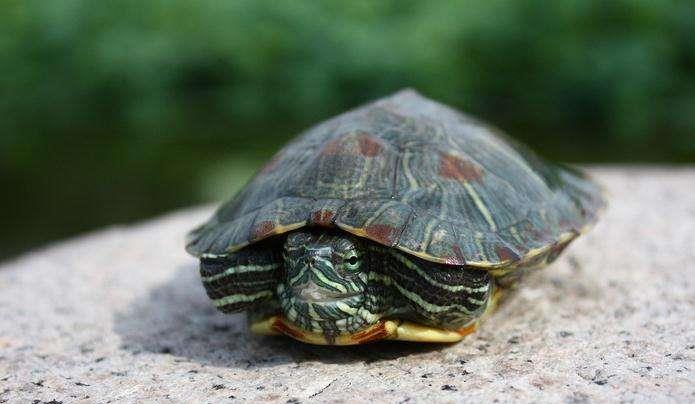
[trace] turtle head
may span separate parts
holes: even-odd
[[[284,278],[279,284],[277,293],[285,318],[297,326],[307,331],[329,335],[352,333],[378,321],[379,317],[369,312],[365,307],[368,276],[368,270],[362,243],[356,238],[346,234],[317,231],[298,231],[288,235],[284,245],[284,261],[285,273]]]

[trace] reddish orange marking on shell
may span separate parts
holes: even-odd
[[[476,331],[477,327],[477,323],[475,323],[471,325],[457,330],[457,334],[458,332],[461,336],[465,336],[470,334]]]
[[[465,259],[463,255],[463,253],[461,249],[458,245],[454,245],[453,249],[455,256],[446,258],[445,263],[451,265],[465,265],[466,260]]]
[[[286,325],[284,321],[280,318],[276,318],[271,326],[272,329],[276,331],[284,334],[293,338],[300,340],[304,340],[304,335],[300,332]]]
[[[373,157],[381,152],[382,146],[375,140],[369,135],[363,133],[358,139],[360,153],[365,156],[369,157]]]
[[[317,211],[313,212],[312,217],[312,223],[319,226],[330,226],[332,225],[335,213],[331,211],[322,209]]]
[[[340,153],[343,148],[342,142],[342,138],[338,138],[332,140],[325,145],[321,152],[321,154],[326,155],[335,155],[340,154]]]
[[[271,221],[263,221],[255,226],[252,232],[252,238],[257,239],[262,238],[271,234],[275,228],[275,224]]]
[[[497,254],[501,261],[517,261],[520,257],[515,253],[510,248],[502,246],[499,246],[495,249]]]
[[[474,181],[479,182],[481,179],[483,174],[481,169],[473,163],[452,155],[444,153],[442,153],[440,157],[439,175],[446,178],[451,178],[460,181]]]
[[[374,224],[367,227],[365,231],[369,238],[386,245],[392,245],[395,241],[394,239],[396,235],[396,230],[393,226],[382,224]]]
[[[353,339],[360,344],[379,340],[384,338],[388,336],[388,332],[386,329],[384,321],[380,321],[378,324],[367,330],[357,333],[352,336]]]
[[[377,155],[381,152],[382,148],[381,144],[370,135],[363,133],[360,134],[355,137],[355,133],[350,133],[332,140],[325,145],[320,153],[323,155],[353,155],[359,153],[366,157],[373,157]]]

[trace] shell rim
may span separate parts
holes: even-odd
[[[337,224],[330,226],[311,226],[308,220],[275,227],[272,231],[257,239],[247,241],[228,247],[223,254],[201,253],[193,252],[189,247],[199,233],[205,230],[205,224],[191,231],[187,236],[186,250],[192,255],[201,258],[216,258],[223,257],[236,252],[250,245],[269,238],[287,233],[304,227],[325,228],[336,228],[361,238],[367,239],[383,246],[398,249],[410,255],[432,262],[455,266],[462,265],[467,267],[488,270],[498,270],[512,267],[517,264],[525,262],[545,253],[559,243],[569,243],[582,234],[586,233],[591,229],[607,206],[605,195],[605,191],[602,187],[600,202],[592,218],[578,229],[574,229],[559,234],[552,243],[529,250],[517,259],[508,259],[500,262],[478,261],[453,262],[450,258],[439,258],[425,253],[414,251],[404,247],[385,244],[368,236],[363,229]],[[219,222],[214,225],[219,225],[223,223]]]

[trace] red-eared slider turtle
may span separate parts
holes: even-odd
[[[209,221],[190,233],[186,251],[199,258],[203,284],[215,307],[226,313],[248,311],[252,332],[264,334],[284,334],[302,341],[319,344],[354,344],[383,339],[441,342],[456,341],[475,329],[481,317],[491,309],[499,293],[517,280],[523,271],[548,264],[595,219],[604,202],[597,186],[580,173],[548,163],[493,128],[410,90],[404,90],[314,126],[279,151],[233,199],[219,208]]]

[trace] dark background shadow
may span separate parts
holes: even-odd
[[[301,343],[286,337],[264,337],[251,334],[247,330],[245,314],[225,315],[215,310],[206,295],[198,278],[197,269],[192,264],[178,268],[169,280],[152,288],[147,295],[135,301],[124,311],[115,316],[114,331],[123,339],[121,348],[135,355],[147,352],[180,357],[206,365],[227,366],[249,368],[312,361],[335,364],[357,362],[370,363],[439,350],[447,345],[424,344],[390,341],[358,346],[317,346]]]

